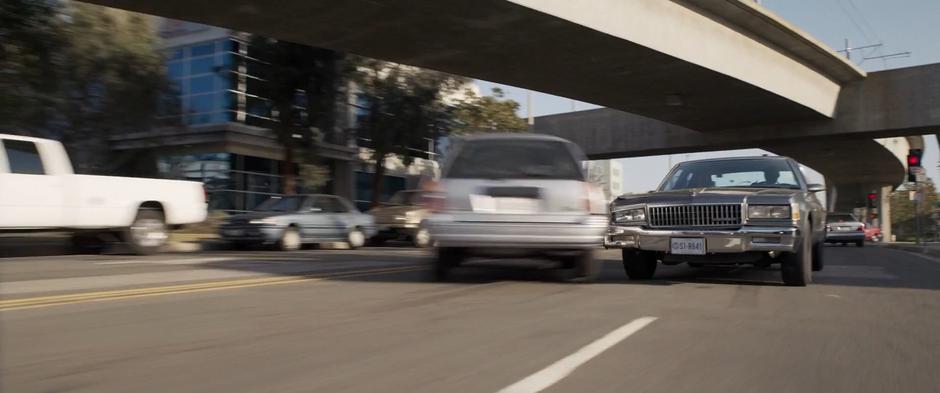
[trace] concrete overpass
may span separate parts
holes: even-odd
[[[138,0],[89,0],[93,3],[202,23],[504,83],[589,102],[702,131],[719,130],[785,122],[822,120],[833,117],[841,85],[862,79],[865,73],[806,34],[753,2],[738,0],[594,0],[590,2],[563,0],[286,0],[268,3],[248,0],[160,1]]]

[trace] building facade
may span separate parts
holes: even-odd
[[[260,65],[252,56],[249,35],[225,29],[181,21],[162,19],[159,32],[163,40],[168,75],[174,90],[174,100],[163,119],[164,126],[154,130],[117,136],[112,139],[112,147],[131,161],[141,174],[205,182],[210,193],[210,208],[234,212],[249,210],[262,201],[283,191],[282,173],[286,170],[296,175],[296,193],[333,193],[353,200],[363,209],[371,198],[373,166],[368,158],[368,148],[355,137],[356,119],[364,114],[352,85],[341,89],[344,97],[337,107],[335,130],[321,130],[315,144],[315,164],[319,171],[304,171],[296,161],[285,166],[285,151],[274,135],[265,125],[271,124],[271,106],[258,87],[264,81],[251,73]],[[384,183],[383,201],[399,190],[416,186],[419,178],[435,171],[394,166],[392,162]],[[434,167],[433,153],[417,152],[417,167]],[[304,175],[309,172],[318,174],[323,178],[314,179]]]
[[[622,164],[617,160],[597,160],[587,162],[587,173],[589,182],[600,188],[604,193],[608,201],[609,201],[623,194],[622,179]]]

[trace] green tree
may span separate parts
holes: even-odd
[[[425,147],[427,139],[433,139],[448,132],[451,118],[449,107],[443,102],[442,97],[457,90],[468,79],[434,71],[375,60],[363,60],[359,68],[358,79],[368,112],[359,126],[360,135],[369,138],[375,167],[372,188],[372,206],[378,205],[381,198],[383,180],[386,172],[385,159],[393,155],[399,157],[405,165],[410,165],[413,160],[411,149]]]
[[[484,132],[524,132],[529,130],[525,120],[518,116],[519,103],[513,100],[504,99],[503,90],[493,87],[491,96],[478,96],[468,91],[466,97],[458,102],[453,109],[452,133],[457,135]]]
[[[109,136],[120,133],[147,129],[156,123],[161,100],[171,93],[162,55],[158,52],[154,20],[148,16],[82,3],[45,0],[5,0],[0,7],[0,49],[0,84],[4,91],[0,104],[0,123],[19,132],[60,139],[69,147],[73,162],[80,172],[113,172],[121,163],[113,159],[109,147]]]
[[[900,240],[910,241],[915,239],[917,223],[915,219],[915,202],[910,200],[910,194],[913,188],[905,184],[890,195],[891,218],[893,234]],[[920,219],[921,233],[925,238],[936,238],[938,233],[937,216],[940,212],[937,207],[938,197],[934,183],[929,181],[920,184],[924,197],[917,207],[917,215]]]
[[[336,108],[340,91],[339,86],[351,69],[342,53],[259,36],[254,36],[250,42],[249,54],[258,61],[250,68],[249,73],[259,77],[258,94],[269,100],[270,120],[267,125],[275,134],[284,151],[281,169],[283,193],[292,194],[295,190],[295,163],[315,165],[318,160],[315,146],[324,140],[335,141],[343,136],[336,137]]]

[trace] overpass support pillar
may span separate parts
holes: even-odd
[[[837,187],[833,184],[829,184],[826,191],[826,204],[825,206],[827,211],[830,212],[836,211],[835,210],[837,198]]]
[[[890,195],[893,188],[889,186],[880,188],[879,199],[880,203],[878,213],[879,224],[882,235],[883,241],[892,241],[892,228],[890,202]]]

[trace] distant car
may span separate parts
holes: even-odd
[[[825,189],[820,184],[808,184],[798,163],[789,157],[755,157],[725,158],[683,162],[675,166],[666,177],[657,191],[642,195],[622,196],[613,201],[611,207],[611,223],[606,245],[612,248],[622,248],[622,259],[625,272],[630,279],[649,279],[653,277],[658,263],[669,264],[687,263],[692,266],[709,265],[746,265],[767,266],[780,263],[783,283],[793,286],[803,286],[811,282],[812,272],[823,269],[823,246],[826,211],[815,194]]]
[[[273,197],[257,206],[252,212],[231,216],[220,227],[220,236],[225,240],[239,246],[256,244],[275,245],[284,251],[297,250],[305,243],[338,242],[345,242],[353,249],[363,246],[367,238],[375,235],[375,226],[371,216],[361,213],[346,199],[330,195],[292,195],[294,196]]]
[[[863,247],[867,236],[865,224],[858,220],[854,215],[847,213],[829,213],[826,224],[826,242],[843,244],[853,243],[858,247]]]
[[[879,242],[883,240],[883,236],[881,232],[880,228],[874,227],[867,227],[866,225],[865,232],[865,236],[867,241]]]
[[[422,225],[422,221],[428,216],[428,211],[422,203],[422,192],[418,190],[405,190],[398,192],[385,204],[369,211],[375,221],[378,232],[371,240],[376,244],[380,244],[387,240],[403,238],[410,240],[415,247],[427,247],[431,245],[431,239],[429,231]]]
[[[472,257],[497,258],[527,258],[538,257],[558,260],[571,280],[589,281],[598,275],[600,262],[594,259],[594,251],[602,245],[606,225],[606,202],[602,192],[585,181],[580,161],[586,159],[580,149],[569,141],[553,136],[525,134],[490,134],[470,137],[458,141],[452,149],[441,180],[425,198],[433,213],[425,222],[437,246],[437,254],[433,271],[438,279],[446,279],[450,271]]]

